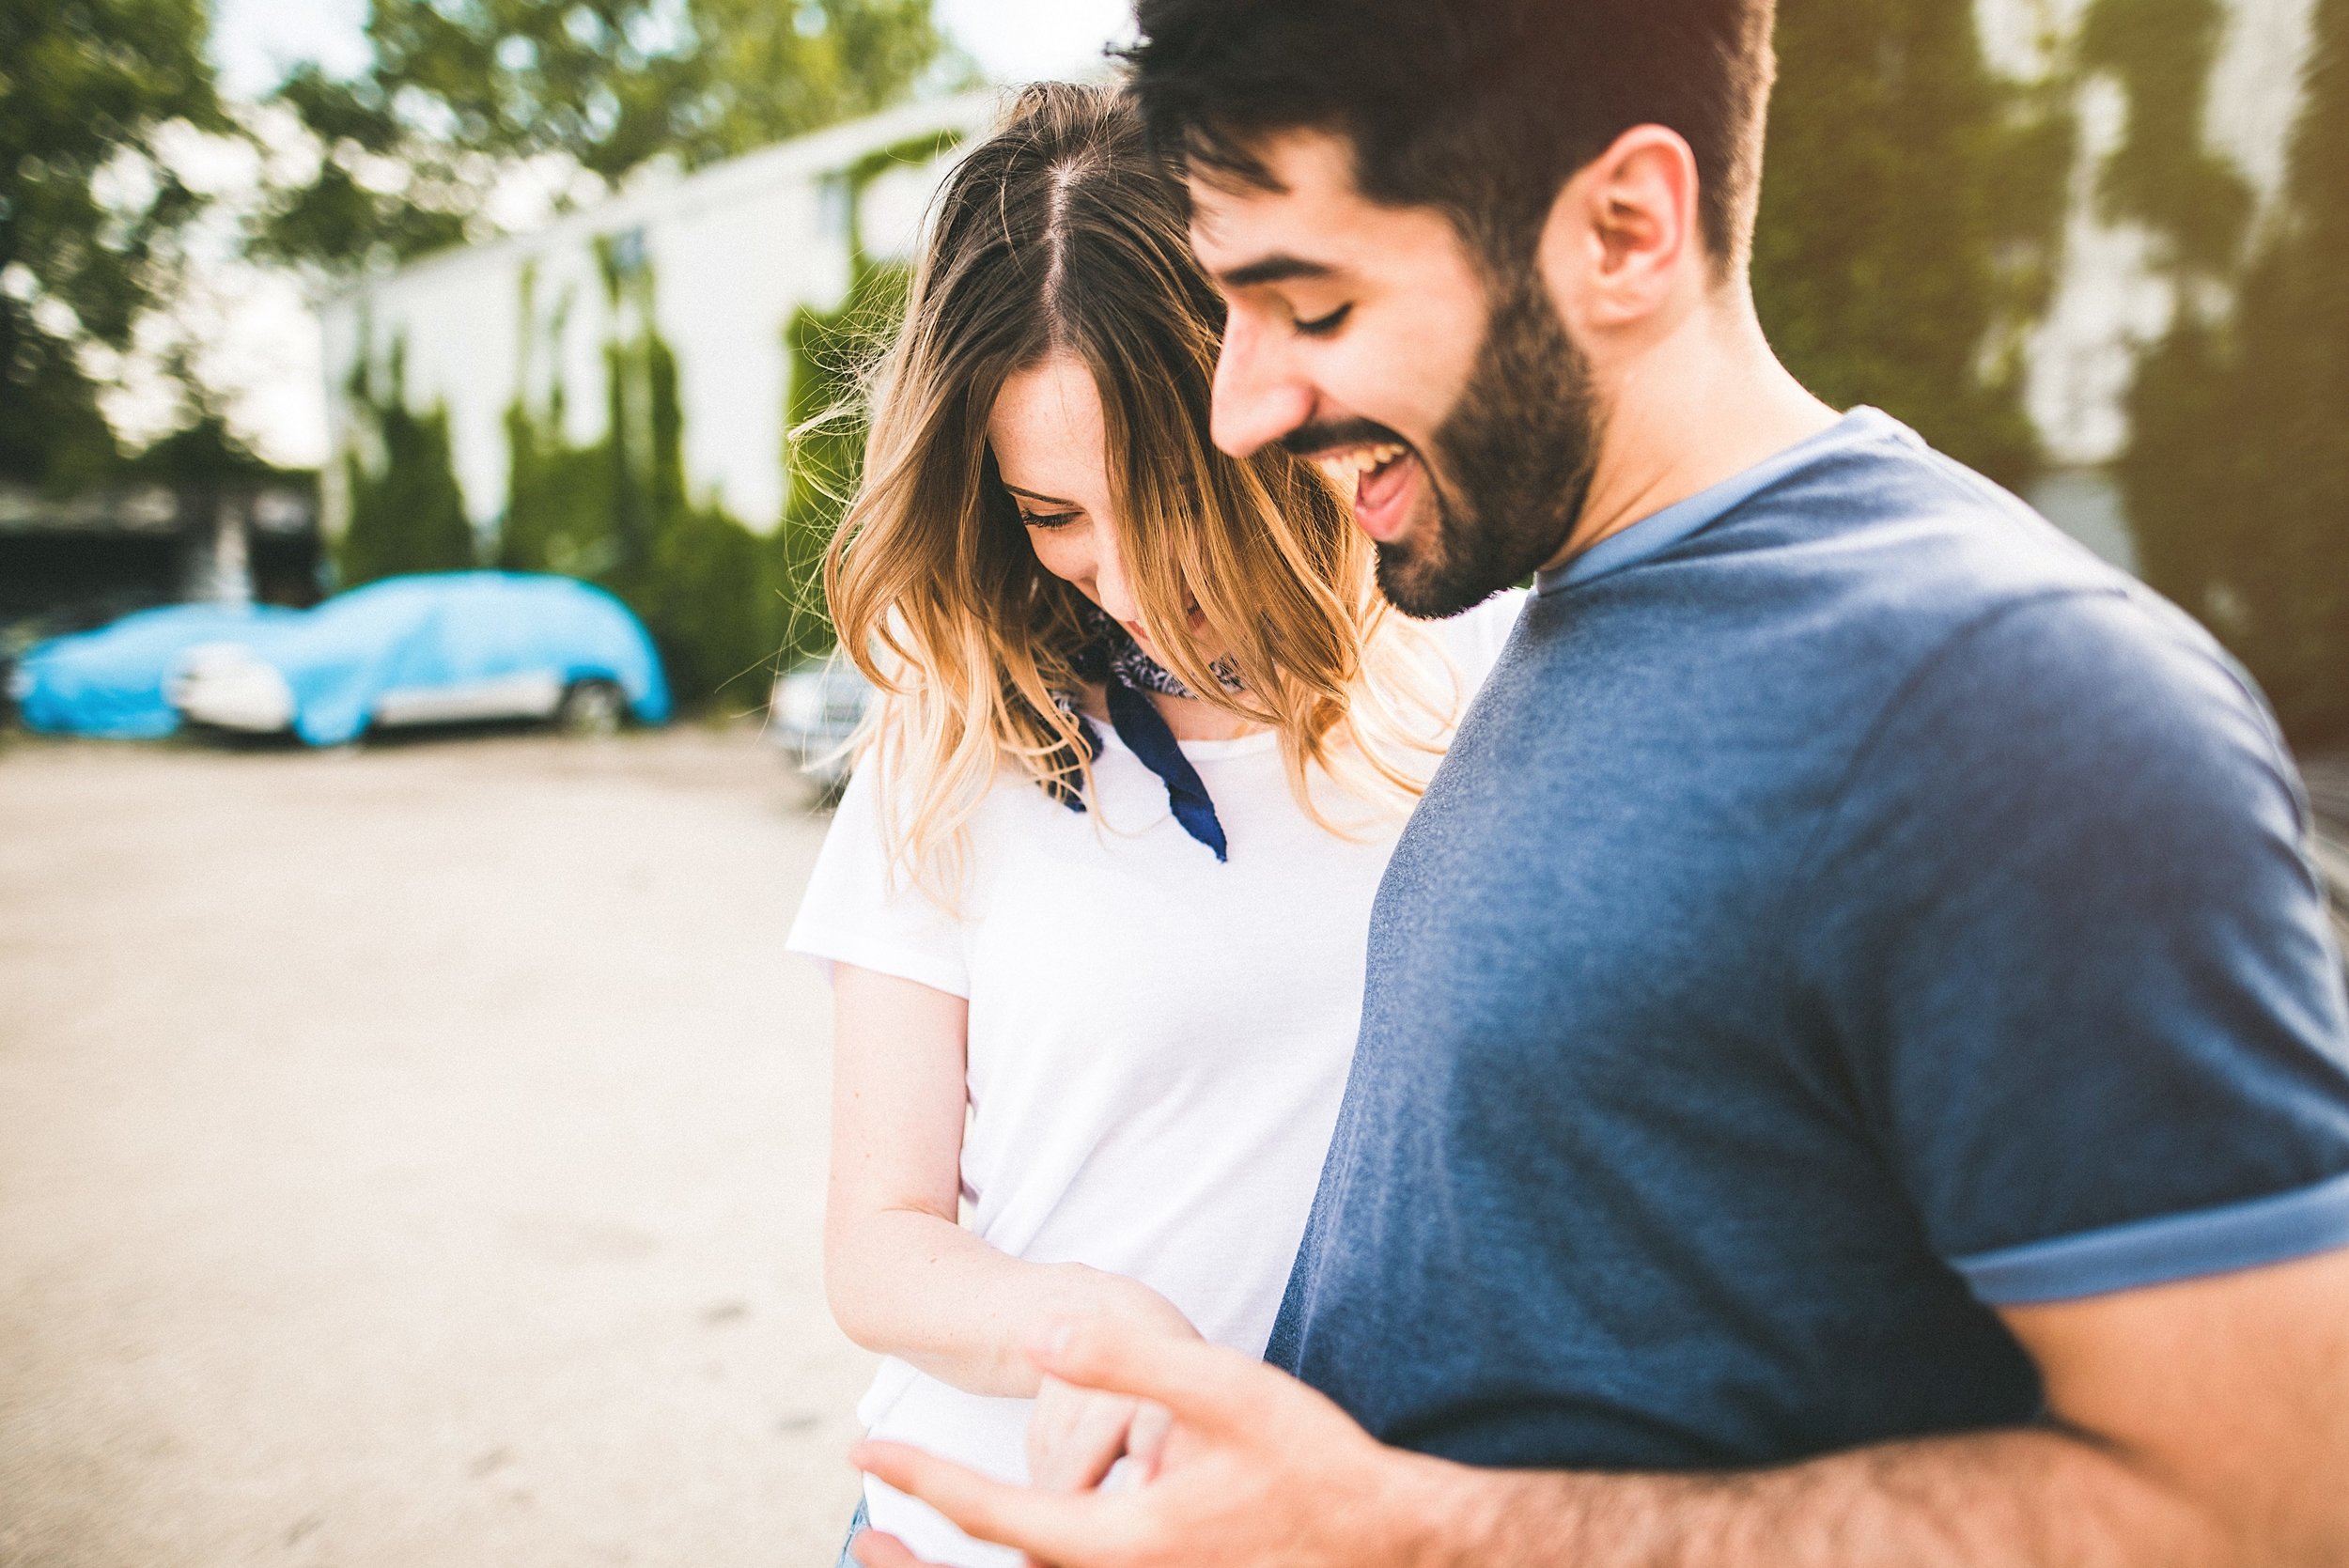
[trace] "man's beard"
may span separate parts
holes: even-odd
[[[1601,426],[1586,358],[1568,336],[1540,279],[1529,268],[1496,303],[1468,384],[1433,439],[1432,462],[1422,462],[1435,514],[1404,539],[1377,545],[1377,581],[1389,599],[1412,617],[1439,618],[1458,613],[1528,576],[1560,553],[1579,519],[1591,479]]]

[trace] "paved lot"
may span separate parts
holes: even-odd
[[[829,1565],[855,1490],[842,1459],[868,1361],[830,1327],[817,1283],[827,1016],[821,982],[780,946],[822,827],[748,733],[682,732],[599,742],[508,737],[320,753],[16,743],[0,750],[0,1565],[138,1568],[260,1563],[352,1568],[567,1568],[572,1564]]]

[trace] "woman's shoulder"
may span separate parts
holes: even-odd
[[[856,761],[835,807],[831,836],[848,836],[869,851],[894,860],[899,848],[946,824],[945,837],[960,839],[965,849],[988,847],[1006,834],[1016,834],[1036,803],[1050,803],[1050,796],[1033,775],[1003,758],[989,774],[957,793],[941,794],[938,781],[929,781],[930,794],[907,776],[902,762],[870,747]]]
[[[1497,593],[1479,604],[1448,618],[1431,624],[1431,629],[1462,675],[1470,693],[1480,688],[1499,660],[1532,594],[1528,588],[1510,588]]]
[[[1496,594],[1473,607],[1443,619],[1419,620],[1394,613],[1386,640],[1403,655],[1392,680],[1449,690],[1438,703],[1445,712],[1444,727],[1447,731],[1478,692],[1501,657],[1530,596],[1528,589],[1511,588]]]

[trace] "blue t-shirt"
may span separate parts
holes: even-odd
[[[2303,801],[2270,718],[2240,672],[2193,623],[1880,412],[1859,409],[1821,436],[1625,531],[1546,577],[1394,854],[1375,906],[1359,1056],[1269,1358],[1329,1393],[1382,1440],[1476,1464],[1589,1468],[1758,1467],[1875,1441],[2030,1421],[2043,1405],[2037,1373],[1993,1310],[2251,1266],[2349,1244],[2349,1067],[2341,964],[2302,842]]]

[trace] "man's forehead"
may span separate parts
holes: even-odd
[[[1341,138],[1326,132],[1303,130],[1276,132],[1249,147],[1269,179],[1258,180],[1196,168],[1187,176],[1194,248],[1212,272],[1229,265],[1243,265],[1272,250],[1307,255],[1340,246],[1369,207],[1355,188],[1350,147]]]

